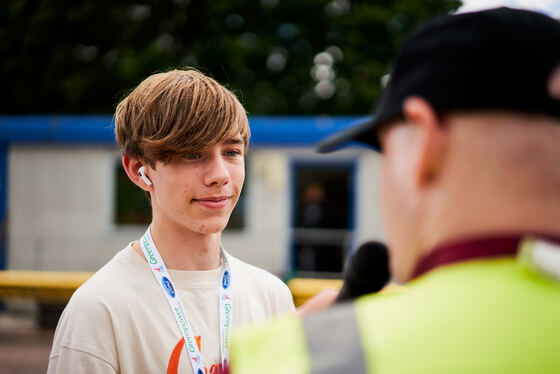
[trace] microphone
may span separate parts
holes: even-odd
[[[387,246],[383,243],[375,241],[369,241],[362,244],[354,253],[350,259],[345,272],[343,286],[335,302],[340,302],[349,301],[359,296],[380,291],[386,285],[390,279],[390,275],[388,259],[388,251]]]

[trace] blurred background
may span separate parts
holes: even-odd
[[[1,79],[10,89],[10,95],[1,102],[0,112],[13,114],[46,113],[111,114],[121,96],[153,72],[184,66],[196,67],[237,91],[250,114],[278,115],[355,114],[369,113],[380,89],[379,78],[388,73],[393,54],[406,32],[424,19],[458,9],[460,0],[430,0],[419,3],[411,0],[387,1],[313,0],[230,0],[198,1],[182,0],[139,3],[135,1],[22,1],[2,1]]]
[[[314,153],[315,141],[370,114],[388,76],[396,49],[405,36],[421,22],[438,15],[501,5],[527,7],[560,17],[560,1],[389,0],[381,1],[335,0],[186,0],[142,2],[11,0],[0,2],[0,81],[6,91],[0,103],[0,271],[6,276],[0,279],[0,372],[45,372],[55,322],[71,290],[128,243],[140,237],[151,217],[145,196],[129,182],[120,165],[120,155],[113,139],[112,114],[119,100],[148,75],[174,68],[195,67],[234,91],[249,113],[253,137],[246,161],[247,175],[244,191],[223,238],[225,249],[244,260],[267,269],[286,280],[296,277],[339,278],[351,250],[364,240],[383,239],[378,190],[380,156],[362,148],[350,148],[327,156]]]

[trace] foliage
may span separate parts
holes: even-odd
[[[380,91],[380,78],[388,73],[393,56],[404,35],[423,20],[455,10],[461,4],[459,0],[382,0],[376,1],[322,0],[188,0],[137,2],[131,1],[9,0],[0,4],[0,78],[8,92],[0,107],[0,113],[111,113],[121,97],[150,73],[185,66],[196,67],[236,91],[251,114],[361,114],[369,112]]]

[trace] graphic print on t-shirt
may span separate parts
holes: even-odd
[[[177,374],[181,355],[182,354],[185,341],[182,336],[176,345],[173,350],[169,359],[167,370],[167,374]],[[223,374],[223,368],[221,363],[214,363],[210,367],[204,366],[205,374]],[[199,351],[202,352],[201,336],[195,336],[195,337]]]

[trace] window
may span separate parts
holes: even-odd
[[[115,203],[116,206],[114,210],[115,214],[114,221],[116,225],[138,225],[147,226],[151,221],[151,206],[149,200],[143,190],[130,181],[123,167],[119,158],[115,165]]]

